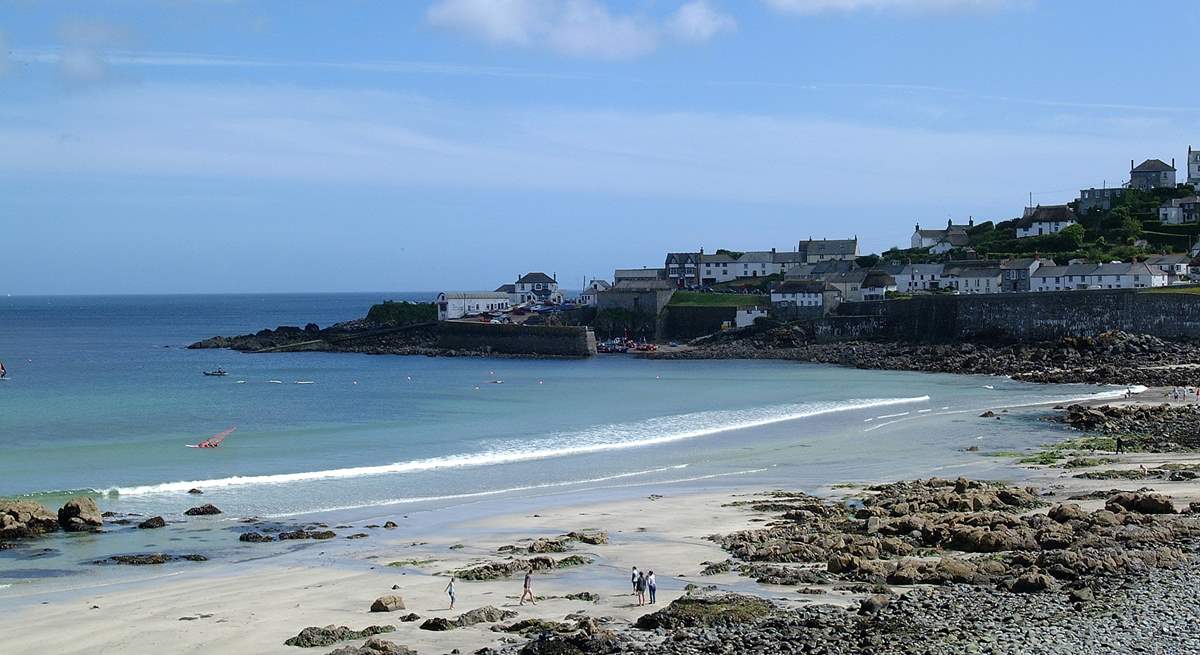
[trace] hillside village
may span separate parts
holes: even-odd
[[[947,220],[946,224],[914,223],[906,247],[875,254],[860,253],[858,237],[806,239],[784,247],[744,251],[699,248],[665,253],[662,263],[614,270],[612,280],[592,279],[577,297],[566,298],[554,274],[529,272],[490,291],[442,292],[437,301],[439,320],[469,320],[496,323],[587,324],[607,333],[634,328],[648,333],[650,321],[668,306],[737,308],[725,327],[740,327],[768,314],[786,320],[826,315],[843,302],[897,301],[919,295],[1071,292],[1104,289],[1151,289],[1200,281],[1200,151],[1187,148],[1185,180],[1180,182],[1174,160],[1129,161],[1128,179],[1118,186],[1081,189],[1076,198],[1064,204],[1025,206],[1017,217],[995,220]]]

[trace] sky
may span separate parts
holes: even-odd
[[[423,0],[338,2],[206,0],[74,2],[0,1],[0,294],[73,294],[489,290],[530,270],[552,273],[569,289],[593,277],[611,279],[614,268],[661,266],[667,251],[794,249],[799,239],[859,237],[863,253],[906,245],[914,225],[1016,217],[1025,205],[1069,202],[1081,188],[1123,183],[1132,159],[1184,160],[1189,144],[1200,146],[1200,86],[1193,83],[1200,5],[1186,0],[1145,4],[1075,0]]]

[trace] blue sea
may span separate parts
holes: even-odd
[[[27,548],[0,552],[0,589],[85,572],[91,557],[164,548],[223,557],[245,556],[233,534],[244,516],[284,522],[365,520],[463,507],[489,498],[529,502],[550,496],[637,493],[656,488],[785,487],[813,490],[838,481],[900,478],[919,475],[1020,475],[1001,460],[966,451],[1026,449],[1063,436],[1060,429],[1039,419],[1048,404],[1119,391],[1091,386],[1040,386],[987,377],[870,371],[772,361],[649,361],[622,354],[571,361],[304,353],[258,354],[186,349],[187,344],[215,335],[241,334],[279,325],[328,324],[362,316],[371,304],[386,299],[430,300],[433,294],[359,293],[349,294],[36,297],[0,297],[0,356],[10,375],[0,386],[0,497],[29,497],[54,508],[73,495],[92,495],[103,510],[140,517],[161,515],[180,526],[170,536],[113,525],[105,535],[56,535],[38,542],[47,549],[35,558]],[[181,512],[204,501],[224,510],[222,531],[186,522]],[[186,448],[216,433],[237,427],[219,449]],[[980,411],[1008,409],[1001,421],[979,419]],[[205,377],[201,372],[221,366],[228,377]]]

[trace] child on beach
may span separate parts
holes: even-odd
[[[523,590],[519,604],[523,606],[525,603],[526,598],[528,598],[531,604],[536,605],[536,601],[531,588],[533,569],[532,567],[528,569],[524,578],[524,583]]]
[[[450,603],[449,609],[452,610],[454,609],[456,598],[455,590],[454,586],[455,578],[451,577],[451,578],[445,590],[449,597]]]

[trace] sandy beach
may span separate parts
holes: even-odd
[[[733,573],[701,577],[702,563],[722,561],[729,555],[707,537],[762,526],[764,515],[730,502],[749,499],[753,494],[716,491],[682,493],[666,486],[646,489],[646,497],[595,504],[584,498],[563,500],[556,509],[447,523],[437,536],[391,535],[378,529],[356,543],[352,555],[324,558],[307,550],[303,563],[286,556],[225,565],[218,571],[175,570],[145,582],[87,587],[60,593],[31,593],[19,602],[25,606],[0,620],[0,642],[12,653],[179,652],[263,653],[299,651],[282,643],[307,626],[344,625],[357,630],[369,625],[394,625],[397,630],[383,637],[422,653],[467,652],[525,642],[525,637],[492,631],[490,622],[439,633],[417,627],[430,617],[450,617],[486,605],[517,612],[517,619],[560,621],[571,614],[605,618],[608,628],[629,629],[637,618],[680,597],[689,583],[760,595],[788,608],[816,602],[855,607],[864,594],[825,587],[822,594],[795,595],[793,588],[759,584]],[[521,577],[487,581],[457,581],[457,606],[451,612],[445,592],[446,572],[497,559],[497,551],[505,545],[527,546],[532,539],[595,530],[608,531],[609,544],[574,544],[568,551],[594,560],[582,567],[536,573],[533,581],[539,604],[520,606]],[[1114,487],[1114,481],[1076,479],[1076,470],[1041,468],[1031,471],[1029,482],[1051,493],[1050,502]],[[655,571],[658,582],[658,606],[639,607],[631,593],[629,579],[631,566]],[[1149,468],[1198,460],[1194,455],[1125,454],[1107,468]],[[1178,505],[1200,500],[1200,482],[1142,484],[1172,497]],[[402,595],[406,610],[392,613],[369,613],[372,600],[388,594]],[[588,591],[600,596],[597,602],[567,600],[563,595]],[[834,498],[857,492],[851,485],[820,490]],[[1104,508],[1104,498],[1077,501],[1086,510]],[[401,623],[397,617],[412,612],[422,620]]]

